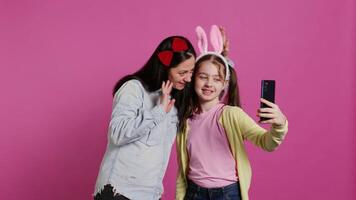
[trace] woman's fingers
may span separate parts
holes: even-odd
[[[228,56],[229,50],[229,40],[227,39],[226,32],[225,28],[222,26],[220,26],[219,29],[221,33],[223,42],[223,50],[222,55],[226,57]]]
[[[168,113],[174,105],[175,101],[173,98],[171,101],[170,96],[170,94],[172,90],[173,86],[173,83],[171,81],[167,80],[166,82],[164,81],[163,80],[161,88],[162,90],[161,99],[161,103],[165,111]]]
[[[163,81],[161,85],[161,89],[163,90],[165,86],[165,81]]]
[[[169,81],[168,80],[168,85],[167,90],[168,94],[170,94],[172,90],[173,86],[173,83]]]
[[[175,101],[175,99],[174,99],[170,100],[170,101],[167,106],[166,111],[168,113],[174,105]]]
[[[219,29],[221,33],[223,40],[224,43],[226,39],[226,35],[225,28],[223,26],[219,26]]]
[[[163,81],[162,86],[162,91],[165,91],[166,87],[166,86],[168,82]]]
[[[171,81],[167,80],[167,82],[163,82],[162,84],[162,88],[160,89],[162,89],[162,93],[166,94],[170,94],[170,91],[171,93],[173,87],[173,83]]]

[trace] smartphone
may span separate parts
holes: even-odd
[[[261,98],[265,99],[270,102],[275,103],[275,80],[262,80],[261,83]],[[260,108],[270,107],[263,103],[261,102]],[[261,117],[260,116],[260,121],[263,121],[268,119],[269,118]]]

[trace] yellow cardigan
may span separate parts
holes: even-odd
[[[240,108],[233,106],[225,106],[219,121],[223,126],[227,135],[227,136],[233,156],[236,161],[242,200],[248,200],[248,192],[251,180],[251,168],[244,145],[244,140],[246,139],[266,151],[273,151],[280,145],[286,134],[288,129],[288,121],[284,127],[277,127],[273,126],[269,132],[261,127]],[[186,147],[189,126],[185,130],[177,135],[177,151],[179,167],[178,175],[176,185],[176,200],[183,200],[187,189],[187,172],[189,165],[188,155]]]

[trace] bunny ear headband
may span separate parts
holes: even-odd
[[[208,51],[208,43],[207,36],[203,28],[199,26],[196,27],[196,31],[198,39],[198,48],[201,54],[197,57],[196,62],[197,62],[203,57],[207,55],[214,55],[218,57],[224,62],[226,73],[225,80],[229,80],[230,76],[229,66],[227,61],[225,57],[221,55],[221,54],[223,50],[223,39],[220,30],[217,25],[212,25],[210,33],[210,38],[211,44],[213,47],[214,51]]]

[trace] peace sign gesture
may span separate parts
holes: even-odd
[[[165,112],[168,113],[174,105],[175,101],[175,99],[170,99],[170,94],[172,90],[173,84],[173,83],[168,80],[166,81],[168,82],[164,82],[164,80],[161,87],[161,91],[162,93],[160,99],[160,104],[162,105]]]
[[[286,118],[285,116],[277,105],[262,98],[261,97],[261,102],[266,104],[266,105],[270,107],[264,108],[259,108],[257,111],[257,116],[261,117],[270,118],[263,121],[261,121],[261,123],[268,124],[272,124],[276,126],[284,126],[286,123]]]

